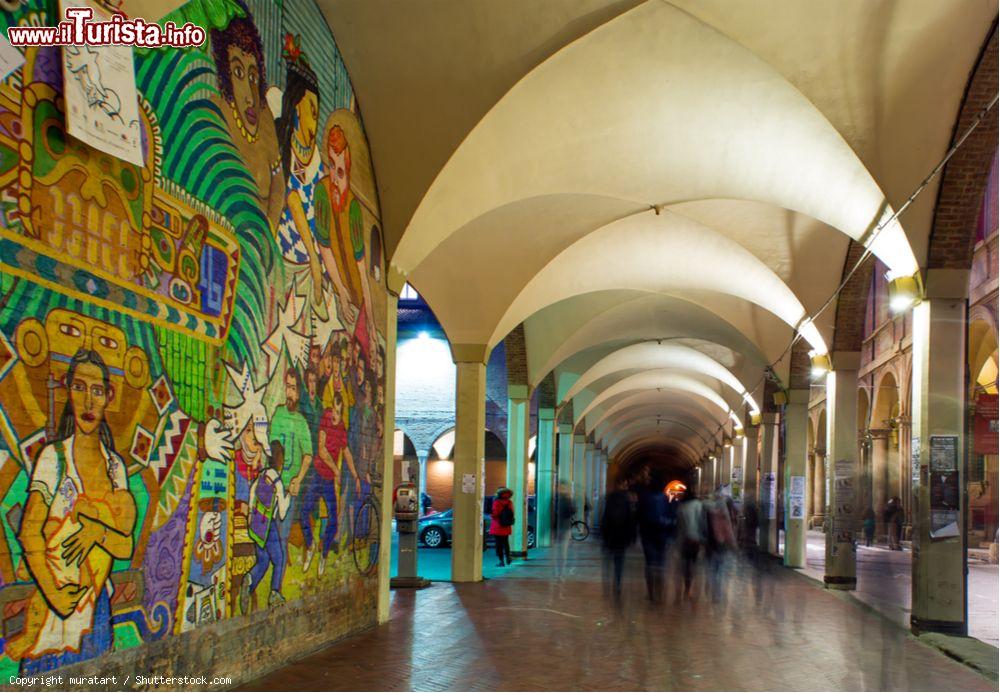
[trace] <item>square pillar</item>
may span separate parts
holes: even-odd
[[[586,473],[585,469],[587,449],[586,436],[579,434],[573,434],[572,495],[576,513],[574,519],[583,520],[584,516],[584,486],[586,479]]]
[[[393,509],[392,504],[395,420],[397,319],[398,294],[388,291],[386,302],[386,338],[384,364],[384,401],[382,441],[383,457],[379,470],[382,481],[380,504],[380,533],[378,551],[378,580],[377,623],[386,623],[390,616],[390,577]]]
[[[530,400],[528,399],[529,389],[527,385],[508,385],[507,463],[506,468],[506,484],[513,492],[515,522],[510,539],[512,557],[527,557],[527,502],[529,415]]]
[[[789,390],[785,409],[785,500],[784,524],[785,534],[784,564],[789,567],[801,568],[806,566],[806,510],[808,495],[808,412],[809,390],[805,388]]]
[[[835,352],[832,356],[833,369],[826,376],[827,435],[825,476],[827,513],[825,550],[826,554],[824,582],[829,588],[853,590],[856,585],[856,553],[855,536],[858,522],[860,494],[857,434],[857,393],[860,356],[859,352]]]
[[[759,445],[759,437],[760,429],[759,425],[746,425],[745,430],[745,449],[743,474],[744,478],[743,491],[744,503],[759,504],[758,487]]]
[[[538,411],[538,426],[536,452],[536,516],[535,525],[536,541],[538,548],[551,546],[552,513],[555,487],[555,451],[556,435],[554,421],[556,411],[552,408],[540,407]]]
[[[594,460],[596,453],[596,448],[593,442],[587,442],[585,448],[585,454],[583,466],[583,476],[581,488],[582,508],[582,517],[587,524],[592,524],[594,509],[592,502],[593,472],[594,468]]]
[[[557,478],[560,494],[564,493],[567,497],[572,498],[574,463],[573,425],[566,423],[557,424],[557,457],[558,461]]]
[[[760,485],[759,495],[761,508],[759,536],[760,547],[765,553],[778,555],[777,494],[779,415],[775,412],[763,414],[761,429]]]
[[[746,440],[745,435],[734,440],[733,447],[733,463],[730,482],[733,501],[741,508],[744,500],[743,494],[745,457],[746,445]]]
[[[486,367],[483,361],[456,362],[456,393],[453,500],[452,567],[452,581],[457,582],[474,582],[482,580],[483,543],[483,513],[485,474],[484,452],[486,381]]]
[[[967,635],[966,550],[965,466],[966,456],[966,347],[967,313],[964,295],[968,272],[932,270],[927,274],[928,298],[913,308],[913,385],[911,486],[915,501],[913,505],[911,627],[914,632],[935,631],[959,635]],[[938,298],[934,295],[960,296],[956,298]],[[955,282],[940,282],[951,277]]]

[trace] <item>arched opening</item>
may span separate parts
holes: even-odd
[[[899,446],[899,415],[900,411],[899,388],[894,374],[890,371],[883,374],[875,391],[874,400],[870,421],[870,429],[872,437],[872,503],[877,519],[877,532],[879,536],[888,535],[884,514],[889,501],[893,498],[902,498]]]
[[[825,518],[827,493],[825,467],[827,429],[825,407],[822,407],[818,415],[815,430],[815,446],[812,450],[812,514],[810,518],[810,526],[814,528],[822,527]]]

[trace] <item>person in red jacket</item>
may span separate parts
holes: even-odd
[[[498,567],[511,564],[510,546],[509,542],[514,522],[514,507],[511,500],[513,493],[509,488],[501,487],[496,491],[491,510],[491,520],[489,533],[494,536],[496,552],[498,559]]]

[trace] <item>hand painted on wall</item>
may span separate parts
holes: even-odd
[[[65,134],[58,55],[54,49],[28,49],[25,66],[0,84],[0,532],[0,612],[2,619],[0,673],[45,671],[321,591],[350,590],[357,608],[374,615],[375,583],[354,570],[350,551],[373,549],[357,518],[382,452],[385,309],[382,241],[370,155],[347,77],[331,39],[299,39],[302,29],[323,20],[311,1],[289,0],[282,6],[250,0],[281,36],[261,35],[249,6],[234,0],[195,20],[212,29],[205,49],[136,52],[146,165],[137,167],[91,149]],[[3,21],[37,22],[55,14],[55,3],[36,0]],[[163,19],[191,19],[201,6],[193,2]],[[283,87],[268,84],[268,64],[282,66]]]

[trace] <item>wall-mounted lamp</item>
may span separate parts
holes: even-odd
[[[782,406],[787,404],[787,395],[785,391],[773,392],[772,396],[773,402],[775,406]]]
[[[897,315],[911,309],[921,298],[920,284],[916,275],[903,276],[888,280],[889,305],[891,311]]]

